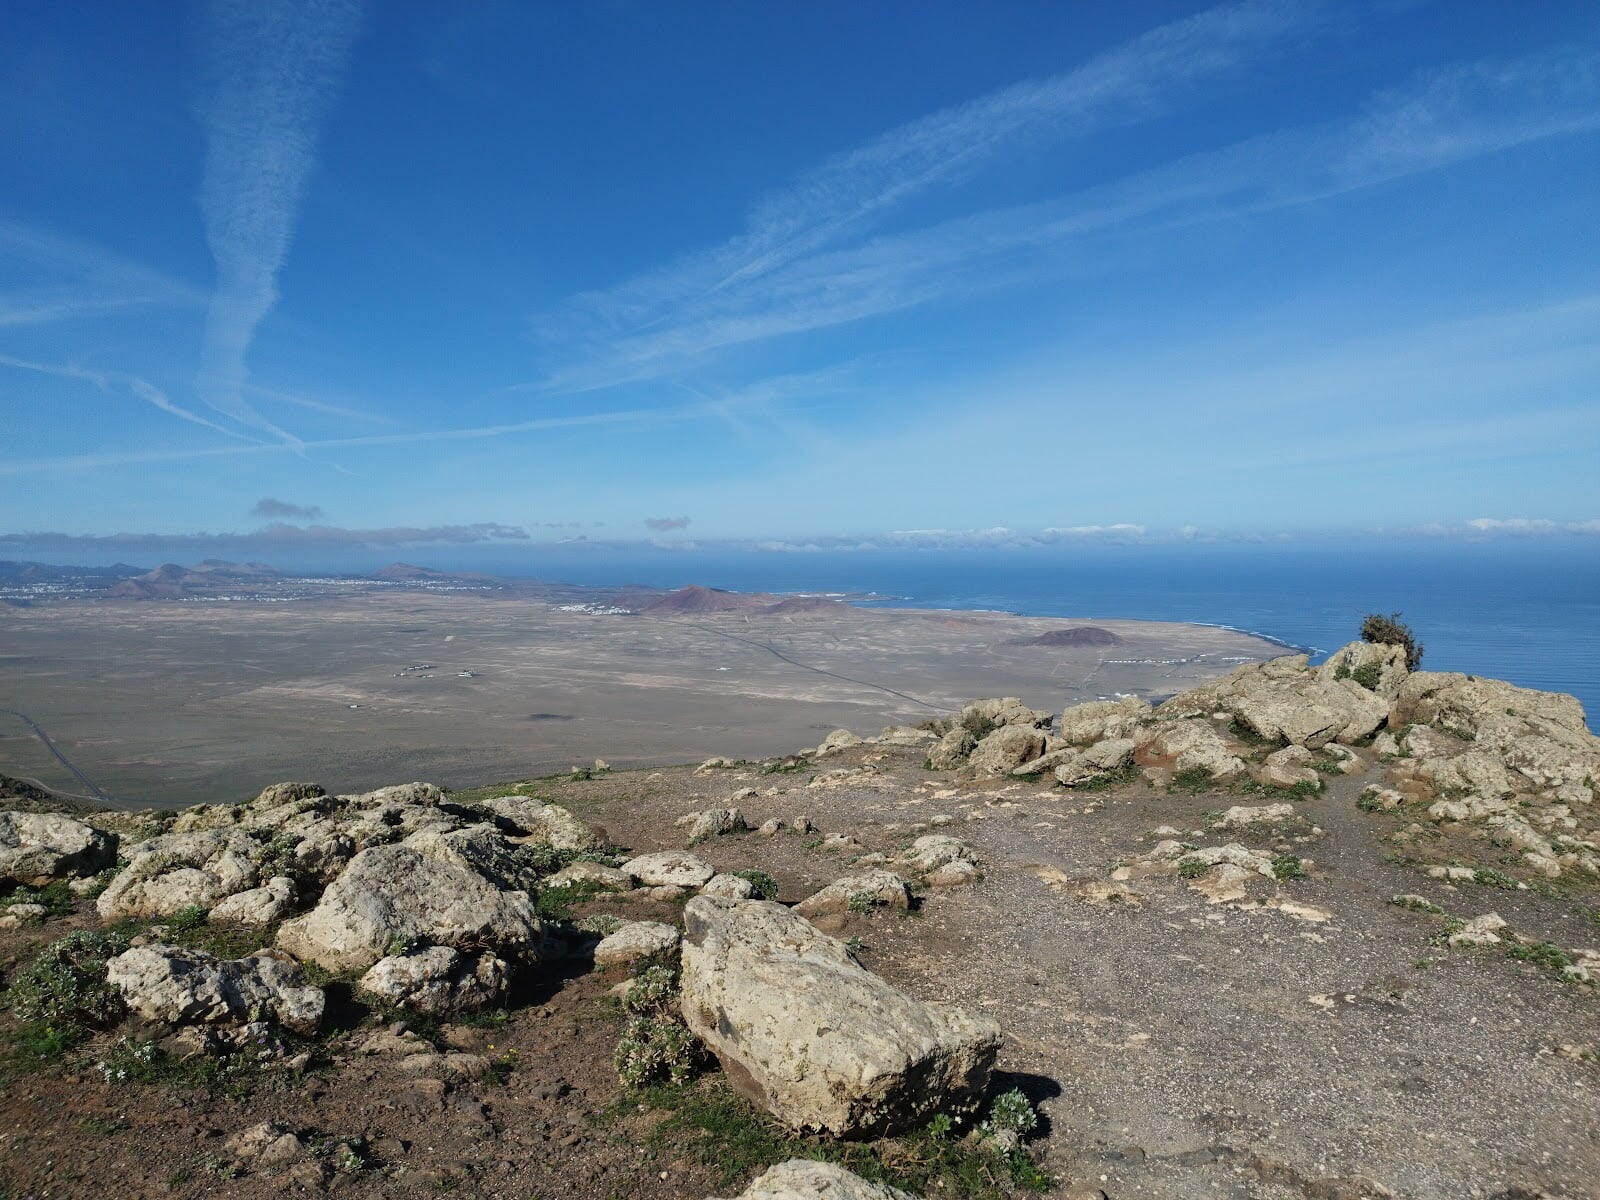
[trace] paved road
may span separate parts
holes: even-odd
[[[115,802],[103,792],[73,763],[64,754],[56,745],[41,726],[25,713],[17,710],[0,708],[0,713],[8,714],[20,719],[43,744],[65,769],[69,771],[92,796],[109,805]]]

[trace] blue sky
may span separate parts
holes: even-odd
[[[70,559],[288,555],[311,548],[587,542],[807,549],[1406,532],[1455,537],[1600,535],[1600,280],[1595,229],[1600,180],[1600,14],[1591,3],[986,4],[928,3],[466,5],[338,0],[80,6],[13,0],[0,63],[0,556]]]

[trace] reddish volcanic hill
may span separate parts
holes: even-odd
[[[695,585],[691,585],[651,601],[640,608],[640,612],[653,615],[701,614],[735,612],[751,612],[767,609],[776,598],[767,594],[742,594]]]
[[[1121,644],[1123,639],[1110,631],[1094,626],[1082,626],[1049,631],[1035,637],[1015,640],[1010,644],[1052,647],[1108,646]]]

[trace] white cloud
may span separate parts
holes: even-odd
[[[827,236],[785,244],[785,254],[763,258],[759,270],[738,270],[697,291],[684,286],[684,266],[577,303],[578,316],[605,313],[615,328],[625,313],[634,320],[592,357],[554,374],[541,385],[551,390],[589,390],[678,372],[727,347],[845,323],[1067,270],[1091,273],[1116,265],[1093,239],[1136,231],[1158,233],[1310,203],[1535,141],[1600,129],[1600,54],[1580,48],[1423,74],[1406,88],[1384,93],[1351,119],[1274,134],[1198,154],[1123,180],[1045,202],[986,211],[905,233],[830,248],[854,223],[826,224]]]
[[[1485,518],[1472,519],[1465,522],[1467,528],[1481,534],[1516,536],[1543,536],[1564,534],[1591,535],[1600,535],[1600,518],[1576,521],[1561,521],[1542,518]]]
[[[722,244],[611,288],[576,296],[564,318],[546,319],[539,328],[564,342],[578,335],[602,343],[618,337],[610,369],[597,377],[580,370],[549,381],[556,387],[583,388],[625,381],[639,368],[627,366],[661,339],[660,349],[673,349],[687,313],[691,324],[728,308],[729,298],[763,290],[764,280],[844,239],[858,236],[889,213],[924,192],[963,181],[1000,156],[1045,137],[1077,136],[1149,118],[1175,104],[1196,84],[1240,66],[1321,26],[1323,5],[1279,0],[1242,0],[1155,29],[1067,73],[1020,83],[910,122],[826,160],[758,203],[747,216],[745,230]],[[748,327],[720,335],[737,341],[767,335],[761,318],[747,315]],[[836,319],[851,319],[847,305]],[[725,314],[719,320],[743,323]]]
[[[116,387],[124,388],[134,396],[163,411],[187,421],[233,437],[241,436],[173,402],[164,391],[142,378],[117,372],[97,371],[66,364],[49,364],[20,359],[7,355],[0,355],[0,366],[87,382],[105,392],[110,392]]]
[[[210,305],[198,387],[207,404],[233,420],[293,443],[295,439],[261,415],[246,399],[247,355],[257,327],[278,300],[276,278],[289,250],[295,220],[315,158],[316,134],[361,21],[356,0],[211,0],[205,26],[206,85],[198,109],[207,137],[207,160],[199,198],[207,236],[217,267],[217,286]]]

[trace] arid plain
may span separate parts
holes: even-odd
[[[748,758],[791,751],[841,726],[863,730],[942,715],[974,696],[1007,694],[1044,708],[1123,693],[1163,697],[1284,649],[1260,637],[1199,625],[1093,619],[1121,641],[1107,645],[1025,645],[1020,642],[1087,622],[997,614],[831,606],[819,611],[622,615],[563,610],[607,595],[570,589],[542,595],[523,590],[445,593],[398,589],[357,595],[203,602],[106,599],[0,610],[0,707],[28,714],[87,777],[121,805],[169,807],[250,795],[279,778],[315,778],[336,789],[366,787],[371,780],[425,779],[456,787],[540,775],[600,757],[618,766],[692,762],[713,754]],[[8,714],[0,728],[0,757],[6,772],[75,794],[84,791],[22,720]]]

